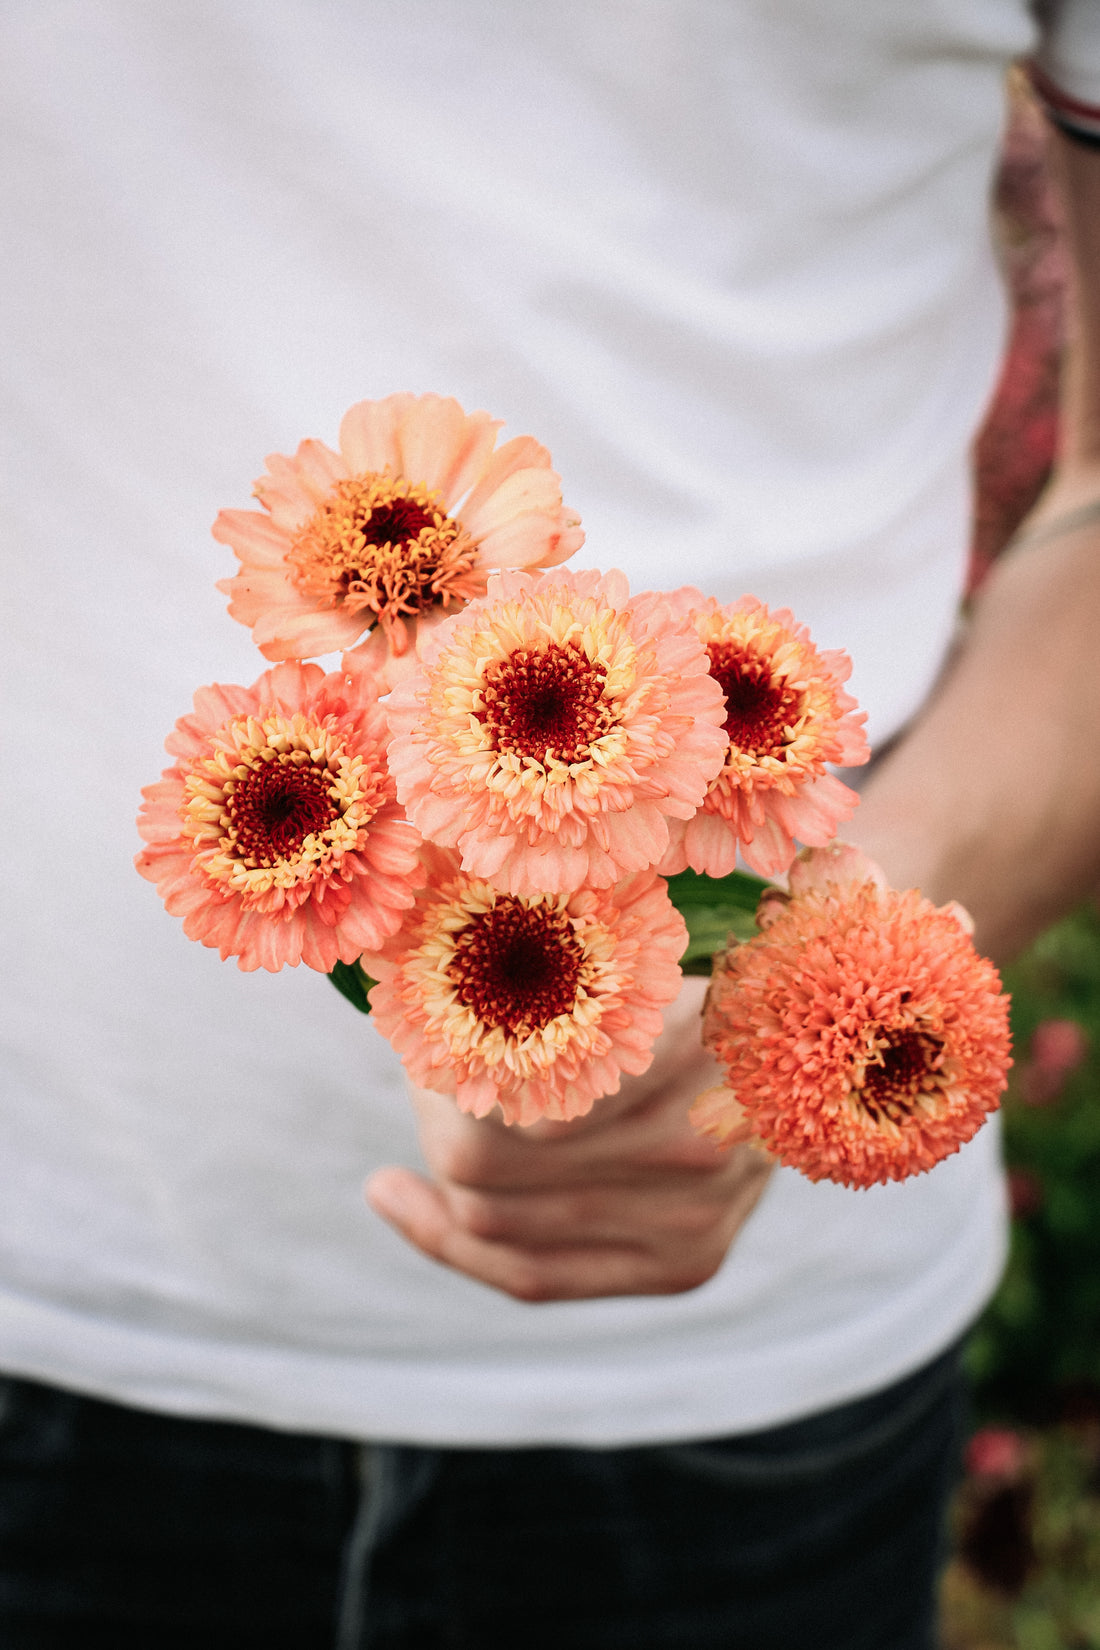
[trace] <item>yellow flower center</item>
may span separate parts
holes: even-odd
[[[477,570],[477,548],[459,522],[446,513],[438,492],[384,472],[339,480],[308,522],[295,535],[286,559],[295,583],[311,600],[323,606],[371,611],[388,630],[434,606],[467,601],[483,589],[484,577]]]
[[[268,910],[301,903],[318,878],[338,874],[341,858],[360,843],[360,836],[384,799],[385,780],[362,756],[349,753],[331,718],[313,723],[299,712],[289,717],[273,711],[261,716],[233,718],[212,739],[212,753],[197,760],[185,780],[183,835],[191,841],[197,864],[209,879],[242,898],[247,907]]]

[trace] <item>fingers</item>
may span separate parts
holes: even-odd
[[[659,1181],[671,1174],[708,1174],[726,1160],[713,1143],[696,1134],[687,1123],[685,1107],[668,1125],[655,1124],[648,1108],[620,1119],[614,1129],[580,1133],[567,1124],[554,1136],[517,1129],[486,1129],[485,1120],[474,1120],[458,1113],[449,1097],[432,1096],[436,1104],[422,1110],[421,1144],[430,1170],[440,1183],[501,1191]]]
[[[751,1147],[731,1153],[722,1171],[653,1189],[598,1187],[574,1191],[498,1193],[437,1186],[410,1171],[396,1168],[379,1171],[368,1184],[367,1195],[372,1207],[425,1255],[520,1300],[534,1302],[629,1294],[671,1294],[693,1289],[713,1276],[763,1190],[772,1165]]]
[[[734,1185],[729,1174],[707,1180],[683,1176],[645,1187],[612,1185],[542,1191],[495,1192],[451,1186],[441,1188],[448,1211],[456,1224],[473,1234],[490,1241],[516,1244],[529,1248],[564,1248],[592,1244],[618,1244],[656,1248],[677,1240],[687,1243],[704,1236],[723,1221],[743,1175],[739,1174]]]
[[[716,1255],[709,1270],[699,1264],[674,1268],[646,1252],[619,1245],[580,1246],[534,1249],[484,1239],[466,1230],[452,1217],[443,1194],[428,1182],[406,1171],[384,1170],[374,1176],[368,1186],[368,1201],[413,1245],[434,1260],[517,1299],[530,1303],[631,1294],[674,1293],[698,1286],[717,1269],[722,1255]]]

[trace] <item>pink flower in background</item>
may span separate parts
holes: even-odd
[[[1088,1040],[1082,1027],[1074,1020],[1050,1019],[1040,1023],[1035,1029],[1030,1044],[1028,1057],[1019,1074],[1019,1090],[1021,1098],[1031,1105],[1045,1105],[1059,1098],[1068,1077],[1085,1061],[1088,1050]]]
[[[389,755],[400,798],[425,839],[459,851],[463,869],[514,895],[558,894],[586,885],[602,888],[659,861],[668,848],[670,819],[689,819],[721,765],[726,748],[721,690],[707,672],[707,655],[691,624],[668,613],[666,597],[654,592],[631,598],[623,574],[561,571],[539,575],[511,573],[493,575],[487,595],[442,625],[423,645],[421,672],[396,688],[387,707],[394,736]]]
[[[484,1117],[499,1103],[506,1122],[528,1124],[542,1118],[565,1120],[587,1113],[596,1099],[618,1090],[621,1072],[637,1074],[649,1066],[664,1007],[678,993],[681,977],[678,961],[687,939],[684,922],[669,900],[665,883],[650,870],[628,878],[611,890],[513,896],[459,870],[456,855],[425,847],[429,879],[400,929],[379,952],[363,956],[363,967],[380,982],[369,993],[374,1018],[417,1084],[455,1096],[460,1109]]]
[[[528,436],[494,447],[500,423],[481,411],[467,415],[453,398],[400,394],[354,405],[341,421],[339,453],[317,440],[302,441],[295,456],[270,455],[267,472],[254,486],[263,511],[223,510],[215,521],[214,537],[233,548],[242,562],[239,574],[218,584],[230,597],[229,614],[250,627],[263,656],[277,661],[351,649],[369,629],[369,662],[386,669],[409,654],[415,631],[484,591],[487,569],[557,565],[584,543],[579,518],[562,505],[560,482],[546,450]]]
[[[311,664],[287,663],[265,673],[250,687],[214,684],[195,693],[194,713],[179,720],[165,747],[178,760],[147,788],[138,826],[146,845],[136,858],[137,870],[156,886],[170,914],[182,917],[185,933],[249,970],[299,964],[323,971],[379,945],[398,927],[422,875],[417,834],[402,818],[385,760],[387,724],[365,674],[353,680]]]
[[[1008,1600],[1019,1594],[1036,1565],[1035,1526],[1036,1450],[1029,1439],[1014,1429],[991,1425],[974,1432],[964,1453],[967,1476],[956,1510],[955,1546],[958,1557],[985,1589],[995,1590]]]
[[[968,1474],[974,1477],[1016,1479],[1028,1463],[1029,1452],[1026,1440],[1017,1432],[1008,1428],[990,1426],[979,1429],[969,1440],[965,1454],[965,1464]]]
[[[789,896],[774,889],[762,900],[763,933],[730,951],[715,967],[704,1020],[704,1041],[726,1068],[726,1089],[709,1091],[692,1110],[693,1124],[720,1144],[746,1137],[747,1127],[769,1153],[811,1178],[864,1186],[926,1170],[971,1138],[997,1104],[1010,1062],[1007,1002],[992,964],[977,955],[956,907],[935,908],[915,890],[901,893],[889,889],[879,868],[857,851],[839,843],[835,848],[802,851],[791,870]]]
[[[724,607],[686,587],[665,598],[672,610],[689,615],[709,655],[710,671],[722,688],[726,704],[725,728],[730,742],[723,766],[694,817],[672,826],[672,845],[660,868],[666,875],[689,868],[717,878],[735,869],[739,846],[746,863],[763,876],[781,875],[795,854],[795,840],[822,847],[855,809],[858,796],[825,768],[827,763],[851,766],[867,762],[869,751],[856,701],[842,689],[852,667],[843,651],[817,651],[807,630],[786,609],[773,612],[750,595]]]

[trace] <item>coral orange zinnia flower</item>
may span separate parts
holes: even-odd
[[[1007,1003],[995,968],[975,952],[960,907],[935,908],[917,893],[890,890],[877,866],[856,851],[839,844],[836,849],[804,850],[792,868],[790,897],[773,890],[762,902],[762,934],[726,954],[713,978],[704,1021],[704,1042],[726,1066],[727,1089],[708,1091],[691,1111],[694,1126],[720,1143],[752,1135],[774,1156],[808,1176],[861,1186],[925,1171],[972,1137],[998,1101],[1010,1062]]]
[[[726,729],[730,742],[723,767],[694,818],[672,827],[673,845],[659,868],[667,875],[689,868],[717,878],[735,870],[739,844],[746,863],[763,876],[781,875],[795,855],[795,838],[817,847],[827,844],[857,805],[856,794],[826,770],[826,764],[861,765],[870,755],[856,703],[842,688],[852,668],[844,652],[816,650],[807,631],[786,609],[773,612],[750,595],[724,607],[688,587],[667,598],[673,610],[689,614],[708,653],[711,673],[721,685],[726,702]]]
[[[196,692],[194,714],[180,719],[165,745],[177,762],[147,789],[138,827],[147,845],[135,859],[139,872],[155,884],[169,912],[183,918],[185,934],[219,950],[223,960],[234,954],[243,970],[299,964],[325,972],[380,944],[398,927],[422,874],[418,836],[402,817],[385,761],[386,725],[376,694],[369,691],[366,676],[326,675],[318,665],[287,663],[265,673],[250,687],[214,684]]]
[[[368,645],[372,665],[408,655],[413,631],[484,591],[486,569],[557,565],[584,543],[578,517],[562,507],[560,483],[546,450],[529,437],[516,438],[493,450],[500,423],[481,411],[467,415],[453,398],[401,394],[353,405],[341,423],[338,454],[316,439],[303,441],[294,457],[274,454],[267,459],[268,471],[254,486],[264,511],[222,510],[214,524],[214,537],[232,547],[242,562],[239,574],[218,584],[231,597],[229,613],[248,626],[265,658],[281,660],[350,649],[369,628],[376,632]]]
[[[500,893],[487,882],[461,873],[455,855],[426,847],[430,878],[401,929],[378,954],[365,954],[362,966],[380,982],[369,993],[375,1022],[399,1052],[412,1078],[426,1088],[454,1094],[460,1109],[481,1117],[499,1103],[507,1123],[529,1124],[543,1117],[565,1121],[588,1112],[596,1099],[618,1090],[621,1072],[636,1074],[647,1068],[662,1021],[661,1009],[676,996],[681,979],[678,962],[687,932],[662,880],[650,870],[628,878],[611,890],[520,897]]]
[[[463,869],[513,894],[562,893],[583,885],[608,888],[625,874],[656,864],[668,847],[670,818],[690,818],[722,762],[726,746],[721,695],[693,626],[667,613],[663,596],[651,592],[632,599],[622,573],[560,571],[537,576],[515,573],[492,575],[487,595],[442,625],[424,645],[421,672],[396,688],[387,708],[394,734],[389,760],[410,817],[427,840],[459,850]]]

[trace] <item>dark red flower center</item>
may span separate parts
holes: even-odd
[[[226,803],[239,856],[258,866],[269,866],[296,853],[307,836],[324,830],[339,813],[328,792],[333,780],[327,769],[277,759],[254,768],[235,785]]]
[[[939,1039],[914,1030],[891,1033],[878,1049],[879,1059],[866,1065],[860,1098],[865,1108],[877,1122],[882,1114],[896,1122],[909,1115],[918,1096],[929,1088],[928,1078],[936,1073],[942,1064],[942,1044]]]
[[[527,906],[514,897],[500,896],[491,910],[477,914],[457,939],[455,955],[449,969],[460,1000],[488,1027],[501,1028],[512,1035],[525,1036],[574,1009],[584,951],[567,916],[542,906]]]
[[[708,645],[710,674],[719,682],[726,699],[725,729],[730,739],[732,749],[756,756],[779,755],[789,742],[784,731],[798,717],[800,695],[782,680],[774,678],[770,665],[732,642],[719,642]]]
[[[367,545],[376,546],[415,542],[424,528],[435,528],[438,520],[438,513],[430,513],[411,498],[394,497],[390,502],[374,506],[356,525]]]
[[[484,680],[481,720],[491,732],[495,749],[544,762],[556,760],[569,765],[587,760],[591,743],[609,726],[609,713],[602,696],[607,672],[592,661],[576,643],[550,643],[541,649],[521,648],[487,668]]]

